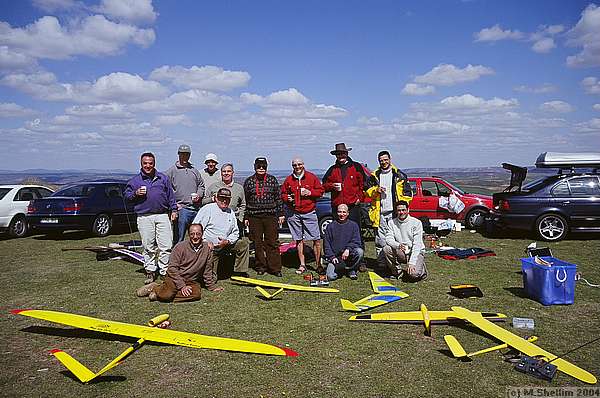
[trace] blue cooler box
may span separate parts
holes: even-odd
[[[524,289],[529,297],[545,305],[566,304],[573,304],[575,291],[575,278],[577,267],[575,264],[568,263],[552,257],[538,257],[552,264],[551,266],[537,264],[534,257],[521,258]]]

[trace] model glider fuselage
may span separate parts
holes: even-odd
[[[233,276],[231,280],[244,283],[255,286],[288,290],[297,291],[307,292],[322,293],[338,293],[339,289],[319,287],[306,286],[290,284],[283,283],[273,282],[250,278]]]

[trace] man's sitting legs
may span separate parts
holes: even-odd
[[[337,264],[332,262],[328,262],[327,267],[326,274],[329,280],[333,281],[339,278],[345,273],[352,279],[356,279],[359,266],[363,258],[364,252],[361,248],[355,248],[350,250],[349,256],[344,261],[339,257],[336,259],[338,260]]]
[[[399,278],[404,275],[411,280],[416,281],[426,278],[427,274],[423,255],[419,253],[416,263],[413,267],[408,267],[408,260],[404,251],[400,248],[395,249],[388,245],[383,248],[383,252],[386,260],[386,264],[391,273],[392,276]]]

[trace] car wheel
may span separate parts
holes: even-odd
[[[557,214],[546,214],[537,219],[536,226],[536,232],[539,237],[543,240],[548,241],[558,241],[562,239],[566,236],[568,230],[568,226],[566,220],[561,216]]]
[[[325,231],[329,224],[334,221],[333,217],[327,216],[328,217],[324,217],[320,220],[319,221],[319,226],[321,234],[322,235],[326,234],[325,233]]]
[[[9,225],[9,229],[8,231],[10,236],[13,237],[18,238],[26,236],[28,232],[28,225],[25,217],[21,215],[16,215],[11,221]]]
[[[110,232],[112,224],[111,218],[105,214],[99,214],[95,219],[92,225],[92,233],[98,237],[102,237],[107,236]]]
[[[465,218],[465,223],[467,228],[472,229],[477,229],[482,227],[484,223],[485,218],[488,213],[487,209],[480,208],[476,208],[470,211],[469,211]]]

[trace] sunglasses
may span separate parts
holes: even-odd
[[[296,163],[291,165],[294,167],[299,167],[303,165],[303,163]]]
[[[266,171],[266,166],[262,165],[258,165],[254,167],[256,168],[254,169],[265,169]]]

